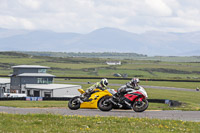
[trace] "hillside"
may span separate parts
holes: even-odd
[[[171,79],[169,80],[180,79],[195,80],[200,79],[200,73],[199,69],[200,65],[198,62],[163,62],[156,60],[155,61],[151,60],[144,60],[122,59],[100,58],[73,57],[58,57],[38,56],[34,56],[20,53],[10,52],[0,52],[0,75],[8,75],[12,73],[11,66],[20,65],[38,65],[47,66],[51,68],[47,71],[53,75],[65,77],[69,76],[76,77],[114,77],[119,74],[126,77],[130,78],[134,77],[138,77],[142,79],[146,79],[150,78],[157,79]],[[122,65],[107,65],[106,62],[109,61],[121,61]]]
[[[182,33],[170,33],[153,31],[140,34],[137,34],[129,32],[114,28],[101,28],[86,34],[74,33],[59,33],[51,31],[36,31],[14,30],[0,29],[0,47],[1,51],[42,51],[65,52],[82,52],[86,53],[95,52],[105,52],[128,53],[136,53],[144,55],[153,56],[159,55],[160,56],[199,56],[200,42],[199,36],[200,32]]]
[[[78,57],[95,58],[102,58],[119,59],[123,59],[140,60],[146,60],[157,61],[174,62],[200,62],[200,56],[150,56],[134,53],[126,53],[108,52],[94,52],[90,53],[78,52],[77,53],[73,52],[68,52],[70,53],[64,52],[45,52],[27,51],[19,51],[16,53],[23,53],[28,55],[37,56],[57,57]]]
[[[18,51],[18,53],[24,53],[29,55],[40,56],[58,57],[79,57],[96,58],[107,58],[124,59],[130,59],[147,57],[147,55],[145,55],[134,53],[125,53],[109,52],[91,52],[93,53],[80,52],[74,53],[76,52],[67,52],[69,53],[65,52],[44,52],[28,51]]]

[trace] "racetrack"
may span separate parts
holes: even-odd
[[[97,109],[86,109],[72,110],[64,108],[20,108],[8,107],[0,106],[0,112],[4,113],[15,114],[27,114],[31,113],[36,114],[46,114],[51,113],[51,114],[70,115],[74,115],[93,116],[107,116],[128,117],[147,118],[166,119],[172,120],[176,120],[191,121],[200,122],[200,111],[178,111],[174,110],[162,111],[146,111],[141,113],[137,113],[131,110],[115,110],[117,109],[107,112],[103,112]]]
[[[86,109],[72,110],[64,108],[20,108],[8,107],[0,106],[0,112],[12,114],[27,114],[31,113],[40,114],[46,114],[51,113],[51,114],[70,115],[74,115],[93,116],[108,116],[127,117],[147,118],[165,119],[174,120],[192,121],[199,122],[200,122],[200,111],[183,111],[173,110],[161,111],[155,110],[157,111],[148,110],[144,112],[140,113],[137,113],[131,110],[118,110],[116,109],[109,112],[103,112],[97,109]],[[170,90],[189,91],[196,91],[193,89],[178,88],[170,87],[148,86],[143,86],[146,88],[165,89]],[[69,83],[79,83],[86,84],[88,83],[78,82],[66,82]],[[122,84],[111,84],[114,86],[119,86]]]

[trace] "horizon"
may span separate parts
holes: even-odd
[[[18,53],[22,53],[27,54],[27,52],[28,52],[32,53],[30,52],[37,53],[65,53],[63,54],[67,53],[71,53],[80,54],[78,53],[83,54],[94,54],[99,53],[97,54],[101,53],[99,54],[108,53],[112,53],[127,54],[136,54],[148,57],[200,57],[200,55],[194,56],[196,55],[192,56],[186,56],[182,55],[178,56],[168,55],[170,56],[162,55],[156,55],[152,56],[150,55],[137,53],[131,52],[64,52],[60,51],[62,52],[50,51],[4,51],[0,50],[0,52],[11,52],[16,53],[14,52]],[[138,58],[142,58],[144,57],[140,57]]]
[[[114,27],[101,27],[97,29],[95,29],[86,33],[76,32],[69,32],[65,31],[59,32],[47,29],[12,29],[0,27],[0,31],[1,29],[4,30],[8,30],[19,31],[17,30],[22,31],[27,31],[32,32],[39,31],[43,31],[59,33],[70,33],[81,34],[83,35],[88,34],[95,31],[103,29],[115,29],[123,31],[128,32],[135,34],[142,35],[140,34],[151,33],[151,32],[158,33],[156,32],[161,33],[170,33],[174,34],[172,33],[178,34],[195,33],[200,32],[200,30],[187,32],[177,32],[173,31],[175,32],[171,31],[173,32],[169,31],[170,32],[166,31],[152,30],[146,31],[139,33],[132,32],[118,28]]]

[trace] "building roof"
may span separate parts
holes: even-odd
[[[121,61],[108,61],[105,63],[121,63]]]
[[[53,75],[46,73],[23,73],[16,76],[23,77],[55,77],[55,75]]]
[[[9,84],[10,82],[10,78],[0,78],[0,84]]]
[[[51,67],[37,65],[20,65],[16,66],[12,66],[11,68],[38,68],[45,69],[49,69]]]
[[[58,89],[67,88],[78,87],[82,88],[81,87],[80,85],[76,85],[64,84],[26,84],[26,87],[24,88],[29,89],[38,89],[42,90],[40,89],[45,90],[49,90]]]

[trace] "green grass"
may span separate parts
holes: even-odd
[[[141,85],[145,85],[158,86],[171,87],[180,88],[193,89],[197,89],[195,88],[200,87],[200,82],[174,82],[160,81],[150,81],[146,80],[148,81],[141,81]]]
[[[6,106],[13,107],[28,108],[49,108],[54,107],[65,108],[67,107],[67,103],[69,102],[65,101],[21,101],[15,100],[17,101],[0,101],[0,106]]]
[[[126,133],[130,133],[134,132],[141,133],[146,132],[150,133],[171,132],[180,133],[189,132],[193,132],[195,133],[200,132],[200,128],[199,126],[200,122],[189,122],[174,120],[165,120],[153,119],[143,118],[111,117],[104,117],[96,116],[92,117],[78,116],[67,116],[47,114],[30,114],[26,115],[12,114],[4,114],[0,113],[0,132],[14,132],[18,133],[33,132],[52,132],[59,133],[57,132],[68,133],[82,133],[86,132],[93,133],[121,133],[122,131]]]
[[[48,72],[57,76],[65,76],[88,77],[92,76],[109,77],[113,77],[113,74],[117,73],[124,74],[128,74],[129,78],[136,76],[142,78],[168,79],[196,79],[200,80],[199,72],[200,62],[166,62],[147,60],[141,60],[125,59],[121,60],[123,65],[116,66],[112,66],[106,65],[105,61],[111,61],[117,59],[110,59],[102,58],[104,59],[96,58],[92,58],[70,57],[66,57],[62,58],[56,57],[34,56],[27,55],[16,53],[9,53],[3,52],[5,53],[0,53],[0,75],[8,75],[13,72],[10,66],[27,64],[28,65],[42,65],[51,67]],[[190,59],[196,59],[195,58]]]
[[[200,92],[195,92],[177,91],[165,90],[153,89],[149,89],[147,88],[146,90],[150,99],[165,99],[174,100],[178,101],[182,103],[182,105],[177,107],[170,107],[165,105],[167,104],[150,104],[150,108],[148,109],[152,109],[169,110],[193,110],[200,111]]]

